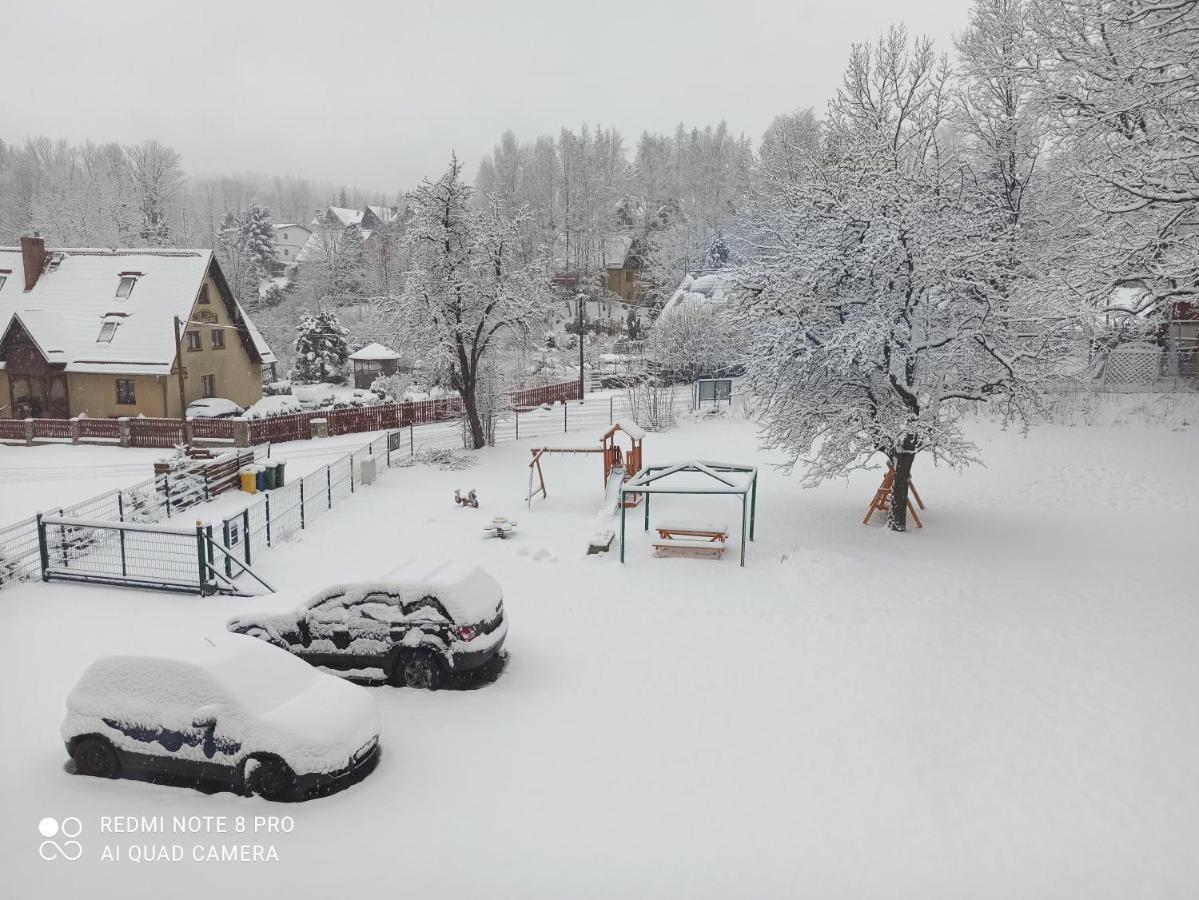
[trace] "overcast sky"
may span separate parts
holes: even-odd
[[[890,24],[902,21],[915,33],[929,34],[945,52],[966,21],[968,0],[674,0],[595,1],[533,0],[366,3],[359,0],[294,0],[288,3],[241,0],[4,3],[5,49],[0,58],[0,138],[14,142],[36,134],[102,142],[157,138],[181,152],[189,174],[244,172],[290,174],[391,192],[442,169],[452,147],[472,171],[508,127],[522,139],[587,122],[618,127],[630,148],[640,133],[727,121],[732,130],[757,139],[776,113],[813,105],[820,112],[841,77],[851,42],[873,39]]]

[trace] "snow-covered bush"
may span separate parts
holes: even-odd
[[[380,400],[386,402],[403,402],[404,396],[411,384],[411,379],[409,375],[402,373],[397,373],[392,375],[383,375],[376,378],[370,386],[370,392]]]

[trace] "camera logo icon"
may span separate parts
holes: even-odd
[[[43,818],[38,824],[38,830],[44,839],[39,845],[38,852],[41,858],[48,861],[61,858],[70,861],[78,860],[82,854],[82,845],[76,838],[82,833],[82,825],[81,820],[73,816],[64,818],[60,821],[53,817]],[[60,837],[64,839],[60,841],[55,839]]]

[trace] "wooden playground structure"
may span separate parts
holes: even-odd
[[[888,463],[887,470],[880,486],[876,491],[867,513],[862,523],[868,525],[874,513],[888,510],[890,506],[895,473],[892,465]],[[913,480],[909,480],[909,498],[907,504],[907,509],[918,528],[923,528],[922,523],[911,500],[913,496],[920,509],[924,511],[925,507]]]
[[[529,491],[526,500],[531,509],[534,497],[539,495],[546,500],[548,496],[541,461],[543,456],[551,454],[602,454],[604,487],[606,492],[612,489],[614,474],[619,475],[621,485],[638,473],[642,467],[642,442],[646,433],[633,423],[617,422],[601,436],[599,447],[543,447],[531,449],[532,459],[529,465]],[[615,441],[618,433],[624,434],[630,440],[630,446],[626,451]],[[641,500],[641,494],[627,496],[623,503],[629,507],[636,506]]]

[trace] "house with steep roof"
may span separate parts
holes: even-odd
[[[261,398],[263,369],[275,365],[275,357],[232,293],[211,249],[48,249],[37,235],[22,238],[19,247],[0,247],[0,418],[67,417],[179,416],[181,379],[185,404],[204,397],[222,397],[247,407]],[[182,321],[181,355],[175,340],[175,319]]]

